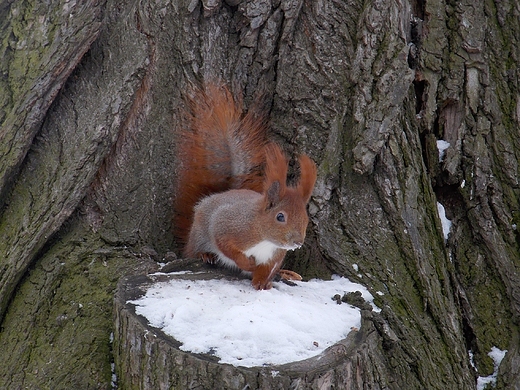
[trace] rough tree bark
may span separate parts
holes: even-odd
[[[497,388],[510,389],[520,387],[519,317],[520,313],[520,189],[518,178],[520,151],[520,5],[514,0],[476,2],[427,0],[400,1],[220,0],[104,0],[92,1],[56,0],[42,3],[8,0],[0,4],[0,340],[0,388],[110,388],[113,349],[120,388],[152,388],[165,378],[158,363],[153,375],[133,381],[124,359],[129,353],[121,319],[128,314],[141,328],[141,346],[153,346],[144,324],[116,300],[116,325],[111,318],[117,281],[124,275],[143,274],[156,267],[156,260],[168,261],[177,248],[171,232],[171,207],[177,166],[173,148],[186,86],[202,79],[224,79],[247,106],[261,96],[272,120],[273,135],[288,151],[309,153],[319,165],[319,178],[310,206],[311,224],[306,247],[288,261],[289,266],[308,277],[342,274],[368,287],[382,313],[364,312],[362,332],[345,340],[344,357],[306,377],[291,368],[282,373],[280,382],[262,382],[269,371],[236,369],[209,361],[194,375],[193,385],[209,387],[237,377],[228,387],[278,385],[299,388],[338,386],[382,388],[475,389],[476,376],[492,374],[491,346],[508,351],[499,369]],[[437,201],[443,205],[453,226],[445,242],[437,210]],[[441,139],[451,143],[441,161],[436,144]],[[182,387],[181,377],[170,376],[166,385]],[[121,283],[118,298],[131,288]],[[467,353],[472,350],[476,373]],[[354,382],[352,372],[363,374]],[[114,347],[109,341],[115,328]]]

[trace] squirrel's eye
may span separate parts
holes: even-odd
[[[277,214],[276,218],[278,222],[285,222],[285,216],[284,214],[280,212],[280,213]]]

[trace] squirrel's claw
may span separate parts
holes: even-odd
[[[217,263],[217,259],[218,260],[216,255],[212,253],[201,253],[200,256],[204,263],[214,265]]]

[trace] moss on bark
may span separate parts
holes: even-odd
[[[146,271],[153,264],[135,256],[125,248],[110,248],[97,239],[80,220],[74,217],[71,222],[71,229],[57,237],[56,244],[42,254],[37,262],[26,275],[10,305],[2,324],[3,329],[0,333],[0,342],[3,347],[0,362],[2,376],[1,387],[13,389],[22,388],[68,389],[72,388],[93,389],[111,389],[111,343],[113,298],[118,279],[125,274]]]

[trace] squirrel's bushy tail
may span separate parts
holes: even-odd
[[[264,180],[263,169],[265,162],[265,146],[268,144],[265,117],[254,110],[249,110],[247,114],[243,113],[242,108],[233,98],[232,94],[226,87],[208,83],[202,88],[195,89],[188,100],[188,111],[186,115],[186,126],[178,133],[177,146],[178,159],[181,165],[179,171],[174,209],[176,237],[185,243],[191,226],[194,206],[204,197],[214,193],[243,188],[262,192]]]

